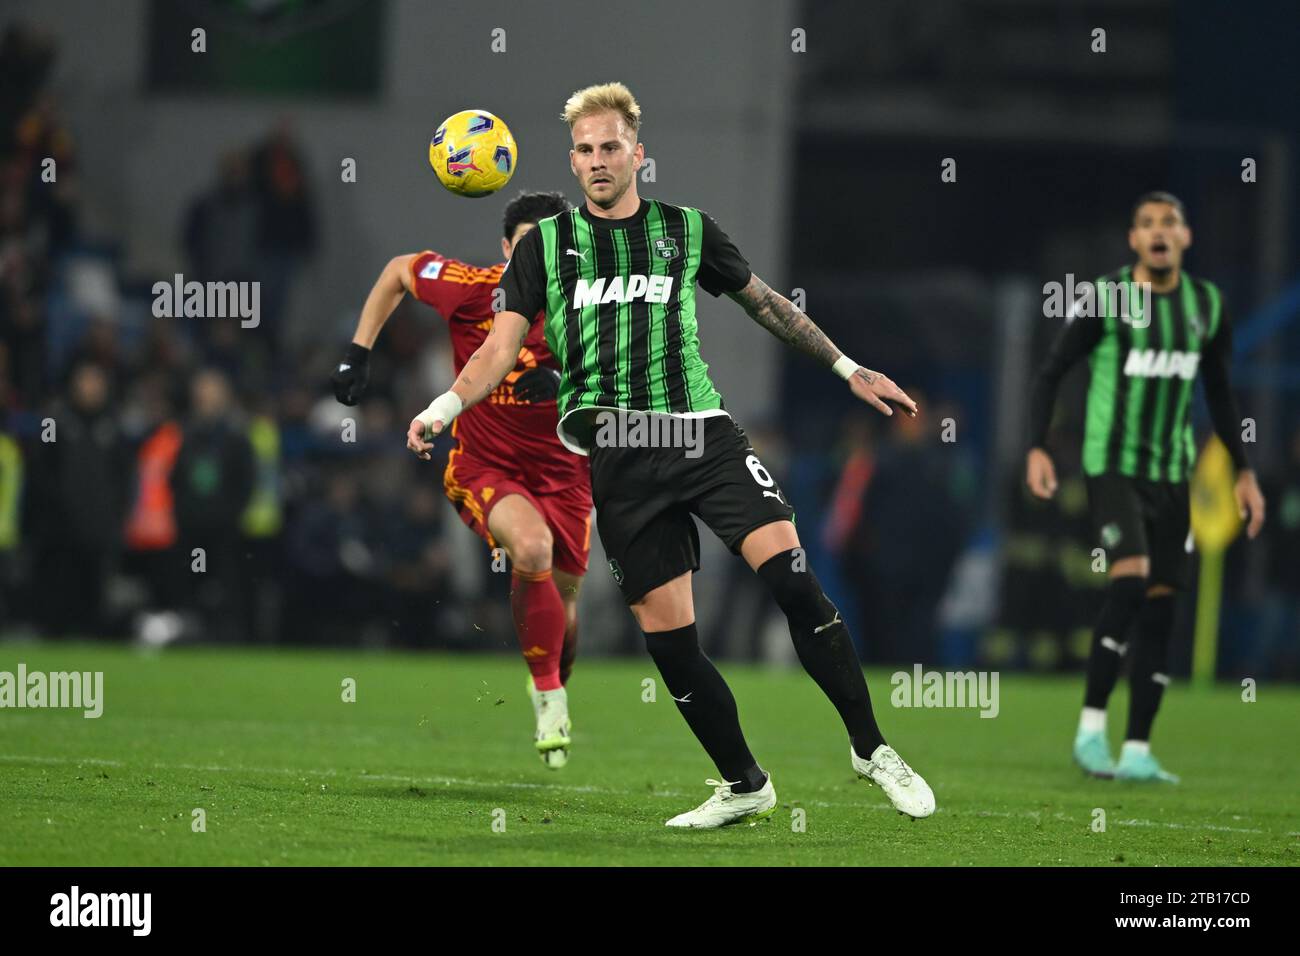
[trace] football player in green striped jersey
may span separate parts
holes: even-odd
[[[1098,280],[1077,297],[1034,382],[1025,478],[1033,495],[1051,499],[1058,483],[1046,440],[1059,383],[1070,367],[1086,356],[1090,366],[1082,457],[1095,542],[1106,553],[1109,578],[1107,594],[1094,630],[1087,670],[1085,700],[1074,744],[1074,760],[1091,776],[1178,782],[1150,753],[1150,733],[1168,677],[1166,672],[1176,593],[1188,585],[1190,557],[1188,481],[1195,458],[1190,406],[1198,373],[1204,384],[1214,431],[1228,449],[1237,472],[1234,494],[1251,539],[1260,532],[1266,507],[1242,441],[1242,422],[1229,386],[1232,321],[1217,285],[1183,271],[1182,258],[1192,239],[1182,202],[1166,191],[1141,195],[1134,207],[1128,242],[1138,261]],[[1106,706],[1124,658],[1130,661],[1131,696],[1128,726],[1118,764],[1112,759],[1106,735]]]
[[[667,689],[721,777],[706,803],[666,821],[670,827],[711,828],[768,817],[777,807],[773,782],[748,749],[731,690],[698,644],[691,575],[700,567],[697,517],[753,569],[786,615],[799,661],[837,710],[849,737],[851,765],[856,775],[879,786],[898,811],[919,819],[935,812],[934,794],[924,779],[884,741],[848,630],[809,566],[793,522],[793,507],[725,407],[700,354],[696,320],[696,286],[715,297],[726,293],[759,325],[843,378],[851,395],[890,416],[895,408],[915,416],[916,404],[888,378],[845,357],[807,316],[758,278],[720,225],[698,209],[639,197],[636,172],[645,154],[639,139],[641,109],[625,86],[614,82],[577,91],[566,104],[564,118],[571,130],[570,164],[587,200],[576,210],[543,220],[516,247],[500,283],[505,298],[488,341],[469,359],[456,383],[411,424],[407,446],[419,455],[462,408],[482,399],[505,373],[528,317],[544,309],[546,340],[561,366],[558,434],[569,449],[589,456],[598,529],[611,572],[640,627]]]

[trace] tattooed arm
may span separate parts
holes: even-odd
[[[729,294],[753,320],[783,341],[817,361],[840,372],[842,368],[854,394],[887,415],[893,415],[888,402],[895,402],[912,417],[916,415],[916,405],[895,383],[882,373],[853,365],[810,318],[783,296],[773,290],[757,276],[751,274],[748,282],[740,291]]]
[[[437,437],[458,414],[487,397],[514,367],[530,326],[529,320],[519,313],[503,310],[495,316],[492,327],[485,341],[469,358],[451,389],[441,395],[410,423],[407,447],[422,459],[429,460],[432,444],[426,439]]]
[[[841,353],[821,330],[786,298],[773,290],[756,275],[751,275],[744,288],[730,295],[753,320],[773,334],[815,360],[829,367],[838,359]]]

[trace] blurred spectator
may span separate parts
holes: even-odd
[[[0,40],[0,154],[8,154],[17,148],[19,123],[24,114],[44,88],[55,60],[55,46],[51,37],[28,23],[14,22],[7,25]]]
[[[434,486],[419,482],[400,498],[400,510],[389,513],[383,523],[385,605],[394,628],[397,642],[409,646],[429,646],[435,642],[433,623],[436,609],[449,596],[448,575],[448,554],[440,542],[446,527],[443,519],[446,514],[444,502]]]
[[[177,526],[171,478],[182,440],[181,427],[173,412],[169,398],[166,378],[154,374],[138,384],[136,401],[124,417],[140,439],[137,446],[133,495],[125,526],[126,567],[144,582],[146,590],[145,604],[136,626],[138,638],[153,644],[163,644],[180,636],[180,623],[175,612],[184,602],[188,562],[177,546]]]
[[[46,86],[58,53],[52,37],[25,23],[9,24],[0,40],[0,157],[4,157],[2,184],[6,231],[19,222],[41,251],[61,248],[74,231],[73,149],[71,135],[59,116],[56,101]],[[45,160],[54,159],[54,166],[47,171]],[[15,218],[12,212],[19,207],[23,213]]]
[[[31,485],[31,515],[37,552],[35,580],[38,591],[39,619],[44,632],[51,636],[108,634],[111,624],[106,615],[105,585],[120,552],[122,527],[126,511],[130,465],[125,439],[110,409],[110,383],[107,373],[99,366],[85,361],[73,369],[66,398],[52,410],[50,429],[36,446]]]
[[[220,322],[199,330],[208,362],[220,366],[250,392],[262,392],[289,369],[285,348],[290,299],[296,277],[316,252],[318,241],[317,219],[302,152],[287,121],[281,121],[264,141],[247,149],[230,150],[221,159],[215,184],[190,203],[181,231],[192,277],[200,281],[257,281],[259,285],[259,325],[245,330]],[[249,359],[259,348],[266,354],[249,369]]]
[[[225,376],[214,369],[205,369],[196,376],[191,387],[191,413],[183,429],[181,445],[171,475],[181,556],[194,570],[194,548],[202,548],[204,572],[196,573],[187,591],[189,610],[197,614],[206,633],[228,639],[241,639],[244,622],[244,598],[240,563],[243,559],[240,522],[252,494],[255,478],[254,456]]]
[[[286,120],[281,120],[264,143],[254,149],[252,156],[253,184],[261,207],[258,223],[258,248],[262,253],[277,254],[292,258],[306,258],[315,252],[317,240],[317,222],[301,148],[295,139],[291,124]]]
[[[284,519],[280,429],[276,419],[274,400],[267,396],[249,423],[248,436],[254,457],[255,473],[252,493],[241,519],[245,560],[241,564],[246,605],[245,631],[249,639],[261,643],[272,643],[277,640],[282,618],[280,591],[277,580],[282,559],[281,534]]]
[[[363,610],[374,606],[374,590],[370,582],[375,560],[368,538],[368,525],[361,511],[360,486],[352,475],[338,470],[328,478],[326,497],[306,502],[286,543],[293,581],[285,625],[286,637],[298,643],[340,643],[356,637]]]
[[[290,122],[282,119],[266,141],[254,149],[251,160],[252,184],[258,200],[258,231],[256,247],[261,285],[262,324],[258,329],[271,351],[273,369],[280,370],[292,286],[299,272],[315,254],[317,246],[317,219],[301,149],[295,139]]]
[[[34,242],[51,254],[65,247],[75,232],[75,175],[71,137],[57,113],[53,96],[43,92],[18,121],[15,136],[17,149],[11,161],[14,183],[22,190],[27,209],[27,225]]]
[[[262,255],[259,248],[261,221],[268,213],[251,181],[249,157],[244,150],[231,150],[222,157],[216,185],[191,203],[184,224],[184,243],[192,275],[186,277],[203,282],[249,282],[262,278]],[[207,365],[217,367],[249,393],[264,391],[271,382],[266,366],[273,361],[276,348],[274,321],[246,330],[234,321],[200,322],[196,329]],[[269,314],[263,297],[261,321],[267,319]],[[266,355],[254,354],[260,347]]]
[[[243,281],[253,278],[256,266],[258,231],[258,199],[250,185],[249,160],[242,150],[231,150],[221,158],[217,182],[212,189],[193,201],[186,215],[183,241],[193,275],[186,277],[202,281]]]
[[[7,244],[0,247],[0,348],[4,354],[4,378],[0,386],[7,394],[12,408],[31,408],[39,402],[46,388],[43,342],[44,333],[41,302],[26,285],[25,279],[28,275],[25,253],[15,245]]]

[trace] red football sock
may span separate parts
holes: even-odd
[[[516,569],[512,574],[511,608],[522,653],[532,675],[536,689],[542,691],[559,689],[562,685],[560,677],[560,663],[565,631],[565,613],[563,603],[550,571],[534,573],[522,572]]]

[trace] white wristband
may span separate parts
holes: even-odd
[[[463,410],[463,403],[459,396],[453,391],[448,391],[438,396],[422,413],[415,417],[423,423],[427,433],[432,427],[434,421],[442,421],[444,429]]]
[[[861,367],[846,355],[842,355],[832,366],[832,371],[844,380],[847,380]]]

